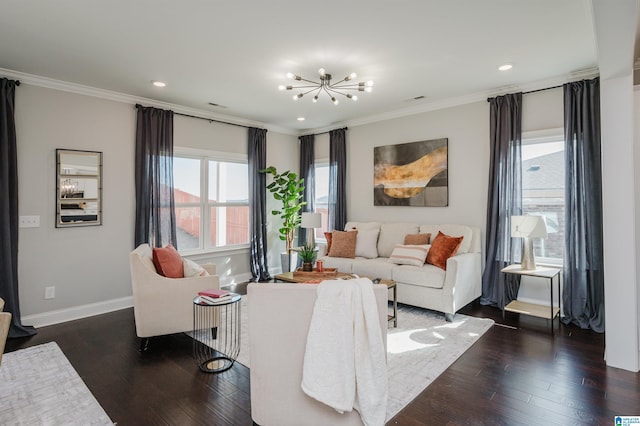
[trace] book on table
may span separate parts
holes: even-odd
[[[200,303],[208,304],[209,305],[222,304],[226,303],[231,300],[231,294],[228,294],[224,296],[216,297],[216,298],[200,294],[199,295]]]
[[[228,296],[230,297],[230,293],[228,290],[218,289],[207,289],[209,290],[205,290],[198,292],[199,297],[200,296],[204,296],[216,299],[223,297]]]

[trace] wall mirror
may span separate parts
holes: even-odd
[[[102,152],[56,149],[56,227],[87,226],[102,224],[102,156]]]

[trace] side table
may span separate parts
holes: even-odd
[[[561,270],[557,268],[545,267],[537,267],[531,270],[523,269],[520,264],[513,264],[502,269],[501,273],[536,277],[548,279],[550,287],[550,306],[545,305],[530,303],[514,300],[505,306],[503,306],[503,320],[506,311],[529,315],[550,320],[551,329],[552,335],[554,332],[554,320],[557,315],[560,322],[560,301],[561,293],[560,284],[561,280],[560,276]],[[558,296],[558,307],[554,307],[553,286],[553,281],[557,276]],[[503,299],[505,295],[506,289],[503,289]]]
[[[209,373],[217,373],[225,371],[232,367],[240,351],[241,313],[241,295],[231,292],[231,299],[218,304],[207,304],[201,301],[199,296],[193,299],[193,355],[200,370]]]

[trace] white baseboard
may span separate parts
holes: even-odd
[[[133,297],[129,296],[122,298],[99,302],[37,314],[24,316],[21,318],[23,325],[31,325],[37,328],[52,325],[84,318],[133,307]]]
[[[21,319],[23,324],[33,326],[37,328],[57,324],[89,317],[128,308],[133,307],[133,296],[129,296],[121,298],[115,299],[78,306],[38,314],[23,316]],[[221,277],[220,282],[221,287],[249,281],[252,278],[251,273],[244,273],[233,276]]]

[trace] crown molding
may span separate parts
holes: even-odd
[[[23,84],[27,84],[46,88],[99,98],[129,104],[142,104],[159,108],[171,110],[177,113],[196,116],[201,118],[222,121],[243,126],[264,128],[271,131],[287,134],[297,135],[296,131],[264,123],[216,113],[186,106],[164,102],[148,98],[140,97],[113,91],[68,82],[35,75],[7,69],[0,68],[0,76],[18,80]]]
[[[563,75],[527,83],[506,86],[455,97],[428,100],[417,105],[393,110],[382,113],[336,123],[319,128],[302,130],[292,129],[215,113],[208,111],[160,101],[82,85],[0,68],[0,76],[17,79],[26,84],[101,98],[118,102],[133,104],[142,104],[170,110],[179,113],[246,126],[260,127],[279,133],[296,136],[321,133],[341,127],[354,127],[453,107],[487,100],[487,98],[513,93],[534,91],[556,86],[569,82],[592,78],[599,75],[599,68],[595,67],[576,71]]]

